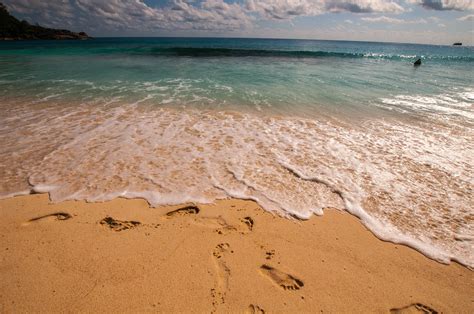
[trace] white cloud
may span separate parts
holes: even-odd
[[[458,18],[459,21],[474,21],[474,14],[469,14],[471,15],[468,15]]]
[[[441,20],[440,18],[433,16],[429,17],[428,16],[428,20],[429,20],[433,22],[440,22]]]
[[[119,25],[123,27],[134,29],[179,29],[216,30],[229,30],[245,28],[250,26],[252,18],[248,16],[242,7],[237,4],[228,4],[221,0],[206,0],[197,5],[193,5],[192,1],[180,0],[173,0],[167,7],[161,8],[153,8],[139,0],[110,0],[106,1],[98,0],[75,0],[79,7],[83,10],[85,14],[93,14],[98,18],[104,18],[112,25]]]
[[[154,8],[139,0],[53,0],[49,1],[33,0],[3,0],[8,8],[12,11],[23,15],[46,25],[52,25],[49,17],[54,16],[59,20],[63,19],[63,24],[68,24],[73,18],[79,23],[78,27],[117,29],[134,29],[142,31],[161,29],[186,30],[201,30],[230,31],[251,27],[253,19],[240,4],[229,4],[221,0],[206,0],[197,4],[190,0],[172,0],[165,8]]]
[[[393,18],[385,16],[381,16],[377,17],[365,17],[360,19],[364,21],[371,23],[377,23],[398,24],[425,24],[428,22],[427,21],[423,19],[411,20],[407,20],[395,18]]]
[[[312,2],[308,0],[290,0],[286,1],[274,0],[269,0],[265,1],[259,0],[246,0],[246,7],[249,11],[258,13],[261,16],[268,19],[287,19],[298,16],[307,15],[316,15],[322,13],[322,7],[318,1]]]
[[[404,11],[404,8],[394,1],[386,0],[246,0],[246,7],[249,11],[254,12],[267,19],[278,19],[276,20],[290,19],[299,16],[312,16],[330,12],[377,13],[400,13]]]
[[[389,0],[322,0],[325,4],[326,9],[331,12],[340,12],[367,13],[401,13],[406,10],[396,2]]]
[[[474,0],[246,0],[230,3],[225,0],[168,0],[163,7],[153,7],[141,0],[2,0],[11,11],[32,22],[37,22],[45,26],[72,28],[76,30],[99,30],[106,33],[128,31],[143,34],[152,34],[159,30],[188,31],[205,31],[212,33],[248,32],[255,29],[257,19],[290,21],[301,16],[316,16],[321,14],[342,12],[359,13],[377,13],[389,15],[376,17],[366,16],[361,19],[366,22],[377,23],[406,24],[427,23],[423,19],[411,21],[393,17],[388,14],[396,14],[409,11],[409,7],[404,8],[402,4],[416,4],[435,10],[467,10],[473,8]],[[438,24],[442,23],[437,17],[428,17],[429,21]],[[472,14],[458,20],[462,21],[472,21]],[[350,24],[353,20],[347,19],[344,24]]]

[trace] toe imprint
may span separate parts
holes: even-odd
[[[264,314],[265,312],[264,310],[257,305],[251,304],[247,309],[246,313],[249,314]]]

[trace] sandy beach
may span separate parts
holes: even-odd
[[[209,205],[189,204],[151,209],[146,201],[119,199],[102,203],[90,203],[74,201],[51,204],[46,194],[38,194],[0,200],[1,273],[0,312],[236,312],[257,313],[298,312],[369,312],[386,313],[398,310],[408,313],[473,313],[474,277],[472,271],[456,263],[444,265],[429,259],[411,248],[381,241],[366,229],[357,219],[345,212],[326,208],[324,216],[302,221],[285,219],[264,211],[255,202],[230,199]]]
[[[0,313],[398,313],[474,313],[474,70],[473,1],[323,0],[136,0],[132,1],[76,0],[58,1],[0,0]]]

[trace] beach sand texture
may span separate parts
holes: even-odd
[[[404,313],[474,313],[474,277],[472,271],[456,263],[445,265],[429,259],[411,248],[380,241],[354,217],[343,211],[327,208],[324,215],[303,221],[281,218],[263,210],[255,202],[231,199],[219,201],[210,205],[187,205],[152,208],[143,200],[118,199],[101,203],[74,201],[51,204],[46,193],[0,200],[0,252],[1,264],[0,309],[1,313],[22,312],[232,312],[247,313],[310,312],[314,313],[369,312],[387,313],[400,311]]]

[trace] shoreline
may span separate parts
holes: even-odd
[[[438,312],[473,312],[474,274],[470,269],[453,261],[448,266],[432,260],[409,247],[380,240],[362,225],[361,221],[343,210],[326,209],[323,216],[315,216],[307,220],[290,220],[267,212],[254,202],[235,199],[222,200],[212,204],[169,206],[152,208],[142,199],[118,199],[101,203],[87,203],[83,201],[70,201],[54,204],[50,203],[47,194],[33,194],[0,200],[2,277],[0,307],[4,312],[19,311],[51,312],[68,311],[147,311],[246,312],[250,313],[275,312],[386,312],[397,309],[413,310],[432,309]]]

